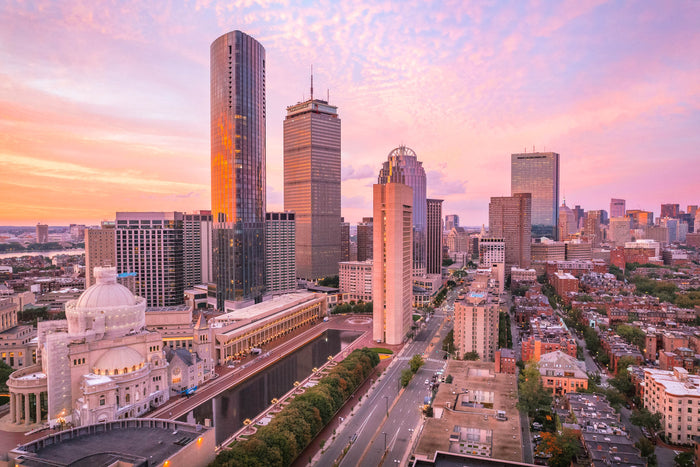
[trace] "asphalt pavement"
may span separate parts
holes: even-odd
[[[378,466],[384,459],[384,465],[405,465],[423,418],[420,407],[429,391],[424,381],[445,365],[444,354],[439,348],[441,341],[448,332],[452,321],[445,321],[446,315],[442,309],[436,309],[435,313],[411,342],[407,343],[399,355],[393,356],[394,360],[381,377],[375,383],[374,388],[358,405],[354,411],[354,415],[348,419],[339,427],[334,440],[328,440],[325,446],[326,450],[319,458],[315,458],[315,464],[320,466],[333,465],[341,456],[344,449],[350,447],[339,465],[345,467],[361,465],[365,466]],[[408,362],[413,355],[425,353],[437,333],[440,328],[439,339],[424,358],[425,362],[399,397],[401,372],[410,366]],[[453,303],[456,292],[452,291],[445,303]]]

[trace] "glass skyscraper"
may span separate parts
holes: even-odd
[[[233,31],[219,37],[211,45],[210,80],[211,98],[211,166],[214,274],[216,278],[217,308],[224,310],[224,301],[261,301],[265,286],[265,244],[264,239],[266,204],[266,166],[265,139],[266,135],[265,66],[265,50],[261,44],[241,31]]]
[[[531,193],[532,197],[531,214],[532,234],[535,238],[545,236],[557,240],[558,220],[559,168],[559,154],[552,152],[533,152],[534,153],[511,154],[511,194],[522,193]]]
[[[405,146],[400,146],[389,153],[388,160],[384,162],[378,177],[378,184],[401,183],[413,188],[413,274],[421,275],[426,273],[426,247],[427,204],[426,197],[426,174],[421,162],[417,161],[417,155],[413,150]]]
[[[338,274],[341,257],[341,142],[341,123],[336,107],[323,100],[314,99],[312,86],[310,100],[287,107],[287,115],[284,121],[284,209],[296,213],[296,267],[298,277],[313,280]],[[344,230],[346,237],[346,249],[349,244],[349,224]]]

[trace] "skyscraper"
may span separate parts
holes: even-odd
[[[136,273],[135,286],[138,296],[145,297],[147,307],[160,307],[184,304],[184,265],[183,242],[183,214],[179,212],[116,212],[116,263],[118,273]]]
[[[625,216],[626,208],[626,203],[624,199],[620,199],[612,198],[610,204],[610,218],[616,218]]]
[[[295,223],[295,213],[289,212],[267,212],[266,217],[266,233],[265,237],[266,247],[266,293],[288,293],[296,290],[295,241],[296,228]]]
[[[219,37],[211,44],[211,72],[211,166],[214,274],[216,278],[217,309],[224,310],[226,301],[261,301],[265,285],[265,247],[264,236],[266,205],[266,152],[265,50],[261,44],[241,31],[233,31]]]
[[[422,163],[418,161],[416,153],[411,149],[403,145],[394,149],[390,152],[379,173],[378,184],[401,183],[413,188],[413,275],[423,275],[426,271],[426,236],[427,210],[426,197],[426,175]]]
[[[660,218],[668,217],[666,218],[678,218],[680,211],[680,205],[676,203],[677,204],[661,204]]]
[[[552,152],[536,152],[532,153],[512,154],[511,159],[511,195],[518,193],[532,193],[532,234],[536,237],[546,236],[553,239],[557,239],[558,219],[559,173],[559,154]]]
[[[184,214],[183,219],[183,228],[184,276],[185,287],[190,287],[200,284],[206,284],[212,282],[213,278],[212,247],[212,218],[211,211],[202,211]]]
[[[442,241],[443,237],[442,218],[442,204],[443,200],[433,199],[427,199],[427,223],[426,227],[427,237],[426,260],[427,274],[440,274],[442,266]]]
[[[413,194],[410,187],[401,183],[390,182],[385,184],[377,184],[373,186],[374,230],[374,246],[375,258],[373,266],[373,340],[393,345],[402,343],[410,328],[411,322],[413,294],[412,281],[412,237],[413,227],[412,210]]]
[[[459,227],[459,216],[455,214],[450,214],[452,215],[446,215],[445,218],[445,229],[446,231],[450,231],[455,227]]]
[[[338,263],[341,257],[341,122],[336,108],[327,102],[313,97],[313,81],[312,77],[310,100],[287,107],[287,114],[283,124],[284,130],[284,209],[296,213],[296,253],[297,273],[299,277],[313,280],[338,274]]]
[[[350,261],[350,224],[344,221],[344,218],[341,217],[340,230],[340,261]]]
[[[36,243],[47,243],[48,241],[48,225],[38,223],[36,226]]]
[[[505,239],[505,261],[506,275],[510,275],[510,267],[515,266],[526,268],[530,266],[531,258],[530,248],[531,238],[531,193],[517,193],[510,197],[492,197],[489,206],[489,236]]]
[[[357,224],[357,261],[365,261],[373,258],[373,217],[364,217],[361,223]]]

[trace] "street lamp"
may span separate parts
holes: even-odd
[[[388,418],[388,396],[384,396],[385,401],[386,405],[386,414]]]
[[[386,453],[387,447],[387,434],[386,432],[382,432],[382,433],[384,436],[384,450]]]

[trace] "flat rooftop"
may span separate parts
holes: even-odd
[[[431,459],[437,451],[470,455],[481,453],[484,460],[498,459],[515,462],[522,462],[522,445],[519,413],[515,406],[517,399],[517,379],[515,375],[495,373],[495,363],[450,360],[444,373],[453,377],[453,383],[441,383],[433,403],[435,417],[427,420],[415,452],[417,458],[421,457]],[[506,420],[497,420],[498,411],[505,411]],[[460,441],[454,441],[459,435]],[[494,465],[488,463],[482,465]]]
[[[197,426],[172,421],[151,419],[132,419],[77,428],[45,437],[12,450],[10,456],[24,455],[20,465],[41,466],[70,465],[74,467],[89,467],[99,465],[111,465],[119,460],[131,462],[135,465],[159,465],[190,443],[196,443],[199,437],[212,428],[201,427],[197,431]]]

